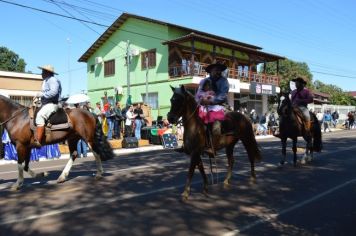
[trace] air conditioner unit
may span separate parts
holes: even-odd
[[[101,57],[95,57],[95,64],[101,64],[103,62],[103,58]]]
[[[131,49],[131,55],[134,56],[138,56],[140,53],[141,52],[137,49]]]

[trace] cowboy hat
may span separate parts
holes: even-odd
[[[52,73],[55,74],[59,75],[57,74],[59,73],[56,73],[53,66],[51,65],[45,65],[43,66],[39,66],[38,68]]]
[[[307,79],[306,78],[302,76],[298,76],[297,78],[291,80],[294,82],[298,82],[297,81],[301,82],[305,84],[307,84]]]
[[[205,68],[205,71],[209,73],[210,73],[212,69],[216,67],[218,69],[221,71],[223,71],[227,69],[227,66],[222,64],[216,63],[212,64],[211,64]]]

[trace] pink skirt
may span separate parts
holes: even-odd
[[[224,109],[218,110],[209,110],[205,108],[207,107],[201,106],[199,108],[199,116],[205,124],[212,123],[216,121],[217,120],[221,121],[225,119]]]

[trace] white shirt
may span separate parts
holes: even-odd
[[[130,126],[132,123],[133,118],[134,120],[134,115],[132,111],[128,110],[126,113],[126,118],[127,116],[125,123],[125,125]]]

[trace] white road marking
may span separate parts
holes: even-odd
[[[254,222],[238,229],[223,234],[223,236],[230,236],[237,235],[258,225],[267,222],[271,222],[275,221],[278,217],[282,215],[297,209],[317,200],[340,189],[345,187],[348,185],[356,183],[356,178],[351,180],[350,180],[332,188],[311,198],[292,206],[281,211],[275,214],[268,214],[261,216],[261,219],[257,220]]]

